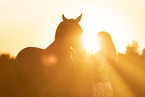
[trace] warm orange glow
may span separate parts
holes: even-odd
[[[13,56],[17,55],[19,51],[26,47],[39,47],[44,49],[48,47],[52,43],[54,39],[56,29],[58,25],[62,20],[62,13],[68,18],[74,18],[74,19],[82,13],[83,13],[82,18],[80,24],[83,30],[83,40],[84,46],[87,51],[90,55],[96,53],[100,48],[98,43],[99,41],[97,38],[97,33],[101,31],[107,31],[111,36],[117,51],[118,52],[124,53],[124,55],[118,55],[118,63],[112,69],[110,73],[113,86],[114,97],[145,97],[145,56],[133,55],[129,55],[125,54],[126,47],[133,39],[139,43],[139,52],[141,53],[142,49],[145,48],[145,10],[145,0],[78,0],[42,0],[44,1],[36,0],[0,0],[0,54],[7,53]],[[19,81],[19,75],[20,74],[16,75],[16,67],[15,60],[8,57],[8,55],[0,55],[0,76],[2,77],[0,82],[1,90],[0,88],[1,93],[5,95],[10,97],[14,96],[16,97],[20,97],[21,91],[19,84],[21,85],[23,82]],[[41,60],[46,65],[42,67],[44,71],[43,72],[44,75],[40,78],[47,76],[49,77],[54,69],[48,69],[56,65],[59,60],[55,55],[45,55]],[[87,75],[89,75],[88,71],[92,69],[92,62],[86,62],[86,60],[83,60],[84,64],[79,64],[78,69],[80,73],[80,85],[85,86],[88,79]],[[47,92],[45,90],[52,88],[53,91],[57,87],[51,87],[49,86],[41,87],[40,91],[43,93]],[[38,84],[46,84],[49,80],[42,81]],[[56,80],[57,84],[64,81]],[[79,91],[82,89],[78,88],[76,89]],[[67,74],[71,74],[70,70]],[[28,88],[25,87],[24,85],[24,90]],[[42,79],[35,81],[38,82]],[[28,90],[23,92],[28,92],[29,88]],[[83,95],[78,97],[84,97]],[[35,66],[34,69],[32,68],[35,72]],[[59,91],[61,92],[62,87]],[[85,77],[87,80],[84,80]],[[60,75],[64,73],[60,73]],[[22,95],[24,94],[22,91]],[[103,58],[102,59],[105,62]]]
[[[100,48],[98,44],[97,37],[97,35],[95,35],[95,32],[91,34],[90,34],[86,32],[86,34],[84,31],[83,38],[84,46],[85,48],[89,53],[90,54],[97,52]]]
[[[114,11],[109,9],[101,8],[102,7],[98,8],[94,7],[95,8],[89,8],[85,9],[83,15],[82,19],[81,24],[82,27],[84,32],[83,33],[83,37],[84,45],[86,49],[90,54],[95,52],[99,50],[99,46],[97,44],[97,33],[101,31],[105,31],[109,33],[111,36],[116,47],[117,51],[121,52],[125,52],[126,46],[128,44],[126,43],[130,41],[130,36],[127,35],[127,33],[123,33],[127,31],[127,29],[125,25],[125,21]],[[123,41],[122,39],[123,36]]]
[[[94,28],[92,29],[96,32],[104,30],[110,33],[114,41],[117,51],[124,53],[127,45],[129,43],[133,40],[137,40],[139,42],[140,46],[140,52],[145,45],[144,40],[145,33],[144,25],[145,21],[144,14],[145,16],[144,10],[145,8],[143,0],[134,0],[132,3],[132,0],[128,0],[128,2],[125,1],[127,0],[120,0],[115,2],[111,0],[93,0],[91,3],[89,0],[87,1],[80,0],[82,1],[78,2],[77,0],[70,1],[72,2],[67,2],[63,0],[62,1],[56,0],[58,1],[53,2],[49,0],[44,0],[44,2],[37,1],[33,0],[29,0],[23,1],[13,0],[11,3],[11,0],[1,0],[0,3],[0,11],[2,15],[0,17],[0,22],[1,20],[0,27],[1,27],[0,32],[1,39],[0,44],[1,47],[0,50],[1,53],[9,53],[12,55],[16,56],[17,54],[22,48],[30,46],[45,48],[53,41],[56,28],[59,22],[62,21],[61,15],[64,14],[69,18],[75,18],[82,13],[83,13],[83,18],[82,16],[81,25],[85,27],[83,27],[84,31],[88,31],[84,29],[88,29],[90,34],[90,29]],[[91,28],[87,27],[88,25],[92,27]]]
[[[121,77],[116,70],[113,69],[111,73],[112,82],[115,88],[114,91],[116,93],[120,96],[117,97],[136,97],[133,92],[132,92],[130,88]]]

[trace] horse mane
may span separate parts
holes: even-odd
[[[56,30],[55,36],[55,40],[56,39],[62,38],[65,34],[66,36],[66,33],[61,33],[63,32],[67,32],[65,31],[64,30],[66,26],[64,22],[62,21],[58,26]],[[64,35],[63,36],[63,34],[64,34]]]

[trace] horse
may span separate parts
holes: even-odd
[[[82,13],[80,16],[75,19],[67,19],[63,14],[62,17],[63,21],[59,24],[56,30],[55,37],[54,41],[45,49],[43,49],[35,47],[28,47],[21,50],[16,57],[16,61],[18,69],[18,71],[23,81],[29,88],[30,89],[26,88],[29,90],[30,97],[74,97],[75,92],[72,92],[76,89],[74,88],[75,84],[75,81],[77,73],[76,67],[74,62],[72,58],[72,53],[76,53],[74,54],[77,55],[79,59],[85,59],[87,55],[87,53],[83,45],[82,36],[83,31],[80,25],[79,26],[80,19],[81,21]]]

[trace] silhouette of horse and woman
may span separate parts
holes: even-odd
[[[19,74],[22,81],[20,87],[24,97],[113,97],[113,92],[110,79],[109,78],[107,74],[111,67],[115,62],[117,56],[114,44],[112,40],[110,35],[106,32],[100,32],[97,34],[99,38],[101,50],[93,55],[89,56],[85,49],[83,45],[82,36],[83,31],[80,25],[79,26],[80,19],[81,21],[82,13],[80,16],[75,19],[67,19],[63,14],[62,17],[63,21],[58,25],[55,35],[55,39],[53,43],[45,49],[38,48],[34,47],[29,47],[25,48],[19,52],[16,58],[16,61],[18,69]],[[81,70],[86,66],[87,66],[85,71]]]

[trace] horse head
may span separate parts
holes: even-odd
[[[80,16],[75,19],[67,19],[63,14],[62,16],[63,20],[59,25],[56,31],[55,38],[55,40],[64,41],[64,44],[67,44],[67,46],[73,49],[73,50],[77,55],[80,59],[82,59],[86,58],[87,54],[87,53],[83,45],[82,36],[83,31],[80,25],[79,26],[80,19],[81,21],[82,13]]]

